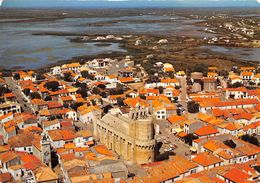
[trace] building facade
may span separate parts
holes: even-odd
[[[147,115],[147,111],[143,110],[137,110],[133,109],[129,114],[128,118],[119,114],[107,114],[101,118],[94,120],[94,136],[102,143],[115,152],[120,156],[122,156],[125,160],[141,164],[152,162],[154,161],[154,150],[155,146],[154,131],[153,120],[150,115]]]

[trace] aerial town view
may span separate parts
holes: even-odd
[[[260,1],[254,0],[56,0],[0,0],[0,183],[165,183],[260,183]]]

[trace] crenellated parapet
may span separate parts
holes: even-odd
[[[148,163],[154,161],[154,151],[155,147],[154,132],[153,119],[143,111],[144,113],[140,112],[138,113],[131,113],[138,119],[136,120],[131,118],[127,118],[119,114],[113,115],[109,113],[104,116],[100,119],[94,120],[94,136],[102,143],[122,157],[126,160],[129,161],[135,162],[139,164]]]

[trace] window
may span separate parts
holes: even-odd
[[[196,173],[196,169],[192,169],[194,170],[191,170],[191,174]]]

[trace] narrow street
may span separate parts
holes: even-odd
[[[167,121],[162,121],[158,123],[160,127],[160,131],[161,133],[162,134],[158,135],[157,139],[159,138],[164,139],[166,139],[162,141],[168,141],[171,143],[163,144],[162,149],[169,148],[171,147],[169,146],[174,144],[178,147],[172,151],[178,155],[182,155],[182,156],[188,153],[189,153],[190,149],[189,145],[186,144],[182,141],[176,136],[172,133],[170,131],[169,125]]]
[[[6,77],[4,78],[6,82],[6,83],[8,86],[11,91],[12,89],[12,92],[16,97],[24,112],[29,112],[33,113],[32,109],[30,107],[28,102],[27,104],[26,100],[25,102],[23,96],[22,91],[19,90],[15,82],[12,77]]]
[[[180,78],[181,91],[180,104],[182,105],[186,112],[187,110],[187,88],[186,77],[181,77],[183,78]]]

